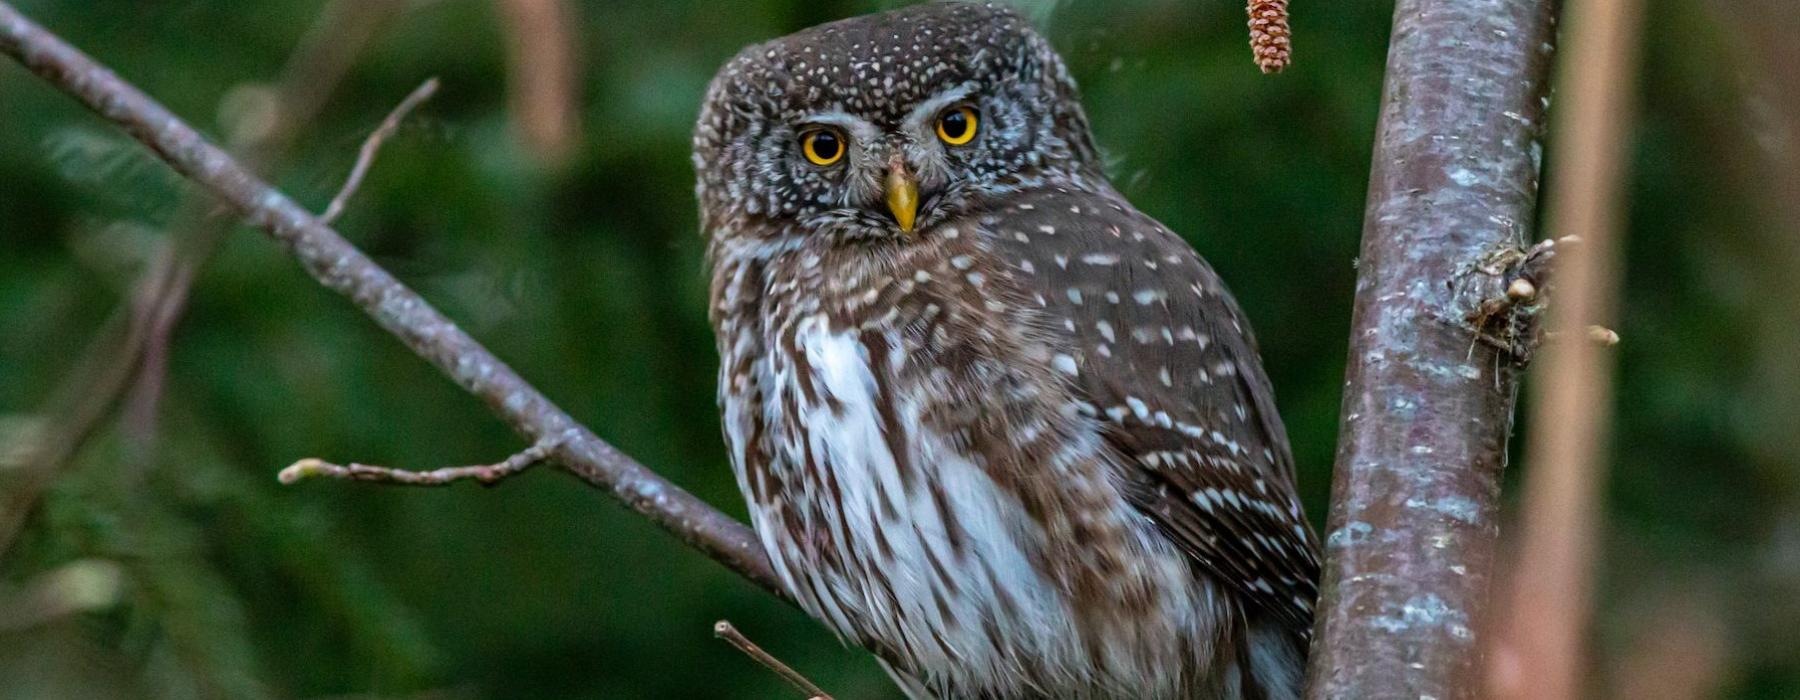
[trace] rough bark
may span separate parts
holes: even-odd
[[[1482,678],[1478,646],[1498,530],[1499,481],[1517,393],[1518,361],[1501,343],[1484,342],[1485,324],[1468,320],[1484,300],[1502,297],[1511,274],[1502,261],[1526,243],[1537,200],[1541,127],[1553,44],[1554,0],[1399,0],[1396,10],[1364,228],[1328,533],[1321,607],[1308,681],[1308,698],[1461,698],[1478,696]]]

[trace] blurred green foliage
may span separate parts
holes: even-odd
[[[398,489],[320,482],[280,488],[273,473],[300,456],[422,467],[493,461],[521,446],[486,410],[297,268],[270,241],[243,229],[203,271],[173,341],[169,380],[153,438],[146,443],[109,421],[49,490],[15,546],[0,555],[0,697],[789,697],[779,681],[710,636],[710,623],[724,617],[842,698],[895,697],[876,666],[803,617],[575,481],[546,469],[492,488]],[[720,442],[687,136],[710,73],[743,45],[893,3],[789,0],[577,3],[581,150],[560,169],[537,164],[508,121],[505,39],[492,2],[413,0],[380,32],[274,179],[299,200],[322,208],[348,169],[364,134],[418,81],[440,75],[444,88],[392,141],[338,228],[614,444],[731,513],[742,514]],[[1792,222],[1772,213],[1757,171],[1761,132],[1745,115],[1747,66],[1724,30],[1694,0],[1652,4],[1632,186],[1619,405],[1603,567],[1596,679],[1618,679],[1674,600],[1701,622],[1674,631],[1721,629],[1720,693],[1741,698],[1800,696],[1800,631],[1780,621],[1800,619],[1800,508],[1791,299],[1769,296],[1796,275]],[[1228,279],[1254,322],[1295,443],[1304,495],[1316,521],[1324,517],[1362,212],[1391,2],[1298,3],[1295,67],[1279,78],[1259,75],[1249,61],[1240,2],[1135,0],[1031,5],[1077,75],[1116,182],[1135,203],[1189,237]],[[42,407],[153,254],[170,236],[188,186],[124,136],[9,62],[0,66],[0,489],[18,489],[7,454],[33,439]],[[323,4],[318,0],[35,0],[20,7],[212,134],[224,133],[219,104],[235,87],[272,80]],[[71,561],[117,563],[118,601],[91,612],[14,626],[7,600]]]

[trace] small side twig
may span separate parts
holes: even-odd
[[[715,636],[726,641],[743,653],[775,673],[799,690],[807,695],[808,700],[832,700],[831,696],[804,676],[751,641],[740,632],[728,620],[719,620],[714,626]]]
[[[471,479],[486,485],[492,485],[506,478],[523,472],[547,460],[558,445],[555,440],[547,439],[538,442],[498,463],[493,464],[441,468],[428,471],[415,471],[355,463],[340,465],[313,458],[302,459],[278,472],[278,480],[284,484],[292,484],[307,478],[320,477],[413,486],[443,486],[458,481]]]
[[[1498,280],[1502,287],[1500,292],[1481,300],[1464,318],[1474,331],[1471,348],[1477,343],[1497,349],[1511,357],[1517,366],[1526,366],[1543,339],[1538,321],[1551,280],[1552,264],[1559,253],[1581,243],[1580,236],[1570,235],[1538,242],[1529,248],[1509,247],[1489,256],[1475,267],[1474,271]]]
[[[1544,334],[1545,341],[1551,343],[1558,343],[1565,342],[1572,337],[1604,348],[1619,345],[1621,338],[1617,332],[1607,327],[1599,325],[1588,325],[1582,333],[1571,335],[1559,330],[1547,330]]]
[[[1291,45],[1288,6],[1288,0],[1250,0],[1247,5],[1248,21],[1253,59],[1264,74],[1279,73],[1291,63]]]
[[[404,119],[421,104],[432,97],[439,88],[439,81],[435,76],[426,80],[398,104],[366,139],[360,149],[358,157],[350,173],[319,219],[321,223],[329,225],[341,216],[351,198],[359,188],[384,143],[396,133]]]

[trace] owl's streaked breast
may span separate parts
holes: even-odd
[[[1067,697],[1179,697],[1199,684],[1218,603],[1210,585],[1192,576],[1190,563],[1125,503],[1108,449],[1073,397],[1059,388],[1052,352],[1034,332],[1032,296],[1010,285],[1013,269],[988,251],[989,233],[969,222],[941,229],[884,254],[767,244],[720,257],[716,298],[723,364],[720,396],[735,467],[756,527],[785,585],[811,613],[848,638],[893,648],[923,680],[966,696],[981,688],[996,697],[1027,697],[1047,688]]]
[[[767,549],[778,554],[776,567],[795,579],[806,605],[844,634],[891,641],[924,667],[947,667],[957,657],[978,667],[1002,667],[1000,629],[1059,629],[1072,612],[1047,575],[1030,561],[1044,546],[1015,499],[944,436],[920,424],[928,403],[892,387],[892,367],[906,360],[895,337],[873,343],[850,329],[832,331],[820,316],[803,320],[794,331],[794,356],[776,354],[769,359],[778,399],[765,405],[770,423],[789,427],[775,448],[775,460],[789,467],[815,465],[823,481],[801,487],[829,491],[801,496],[796,501],[832,500],[836,508],[792,510],[793,501],[756,508]],[[871,346],[888,346],[887,357],[871,357]]]

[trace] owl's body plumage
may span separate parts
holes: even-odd
[[[1296,696],[1314,593],[1317,543],[1298,506],[1286,438],[1246,325],[1217,277],[1183,240],[1130,206],[1104,179],[1067,69],[1046,43],[1013,13],[988,5],[935,4],[827,25],[746,50],[720,71],[697,129],[695,161],[713,276],[713,317],[722,357],[720,397],[732,460],[755,527],[782,581],[801,606],[843,636],[881,651],[913,695],[958,698],[1280,698]],[[844,144],[834,158],[819,157],[810,136],[828,128]],[[968,132],[946,133],[943,115],[966,109]],[[917,202],[893,193],[917,186]]]

